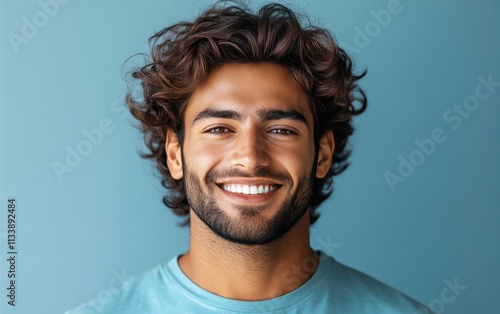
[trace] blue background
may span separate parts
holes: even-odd
[[[321,207],[322,217],[312,228],[311,244],[325,250],[324,243],[335,243],[328,248],[338,260],[363,271],[399,289],[442,313],[497,313],[500,294],[500,195],[499,190],[500,170],[500,87],[496,87],[458,127],[442,116],[475,94],[479,76],[500,81],[499,1],[483,0],[473,2],[402,0],[388,23],[377,22],[371,11],[387,10],[393,0],[331,1],[291,1],[294,8],[302,9],[321,25],[333,31],[339,42],[349,49],[359,70],[368,68],[368,75],[362,82],[370,101],[367,112],[356,120],[357,131],[352,141],[354,151],[350,168],[335,181],[335,194]],[[140,159],[136,152],[143,148],[141,133],[132,127],[133,118],[124,110],[122,99],[127,87],[121,76],[122,63],[133,54],[148,51],[147,40],[154,32],[177,21],[192,19],[212,1],[70,1],[51,8],[54,13],[44,21],[43,7],[35,0],[18,2],[2,0],[0,8],[1,193],[0,198],[1,282],[0,307],[3,313],[61,313],[91,298],[104,298],[120,277],[135,276],[188,249],[188,229],[175,226],[179,220],[161,203],[162,189],[150,163]],[[6,305],[6,219],[7,197],[16,197],[18,205],[18,288],[16,309]],[[75,150],[86,138],[82,132],[98,128],[102,119],[109,119],[111,129],[80,163],[59,179],[52,166],[55,161],[64,165],[68,147]],[[388,171],[398,175],[399,158],[409,159],[411,154],[421,164],[392,190],[383,175]],[[436,127],[443,130],[447,141],[437,143],[433,152],[419,161],[415,141],[429,138]],[[468,287],[447,304],[441,295],[448,280]],[[37,34],[24,34],[23,25],[35,18]],[[24,42],[12,45],[15,35],[25,37]]]

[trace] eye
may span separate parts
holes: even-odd
[[[273,129],[269,131],[270,133],[282,135],[293,135],[297,134],[297,133],[288,129],[280,128],[276,128],[278,129]]]
[[[222,134],[231,132],[231,130],[225,127],[215,127],[210,129],[209,129],[205,131],[205,133],[212,134]]]

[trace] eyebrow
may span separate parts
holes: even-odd
[[[197,121],[205,119],[215,118],[219,118],[237,120],[241,120],[241,115],[239,112],[231,110],[221,110],[205,109],[196,115],[196,116],[193,120],[192,124],[194,125]]]
[[[310,127],[309,126],[308,122],[304,115],[295,110],[282,110],[274,109],[270,110],[266,109],[258,110],[258,114],[260,122],[273,121],[273,120],[288,119],[304,123],[306,127]],[[242,115],[240,112],[232,110],[223,110],[205,109],[196,115],[192,123],[193,125],[200,120],[214,118],[230,119],[235,120],[242,121]]]
[[[304,115],[295,110],[280,110],[272,109],[274,110],[269,110],[263,109],[265,110],[259,110],[259,115],[262,122],[267,121],[277,120],[284,119],[288,119],[304,123],[306,127],[309,127],[307,120]]]

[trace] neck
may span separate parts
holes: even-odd
[[[318,265],[318,255],[309,247],[309,212],[306,212],[293,228],[280,238],[267,244],[261,245],[248,245],[233,243],[222,238],[209,229],[195,214],[191,212],[191,226],[190,249],[179,260],[180,267],[187,277],[203,289],[220,296],[231,299],[250,301],[256,301],[274,298],[292,291],[304,284],[314,273]]]

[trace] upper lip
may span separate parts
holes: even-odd
[[[217,184],[222,185],[234,184],[253,185],[282,185],[282,183],[272,179],[268,178],[249,178],[243,177],[239,178],[235,177],[235,178],[222,179],[217,181]]]

